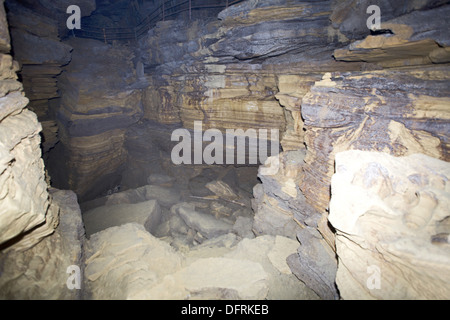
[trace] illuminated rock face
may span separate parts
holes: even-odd
[[[450,188],[449,184],[450,170],[450,163],[420,154],[416,154],[404,157],[394,157],[384,153],[356,151],[348,151],[336,154],[336,173],[332,179],[332,196],[329,220],[337,230],[336,245],[339,262],[336,280],[342,299],[446,299],[450,292],[450,244],[449,240],[450,228],[449,220]]]
[[[450,160],[449,153],[448,136],[450,113],[448,108],[450,101],[447,83],[450,81],[448,67],[423,66],[420,70],[395,70],[328,74],[312,88],[302,101],[302,112],[305,122],[305,140],[307,147],[307,154],[305,159],[304,174],[300,187],[311,205],[322,210],[328,207],[330,179],[334,171],[334,156],[337,152],[352,149],[381,151],[398,156],[421,153],[446,161]]]
[[[25,108],[29,100],[24,96],[22,86],[18,80],[16,73],[18,69],[18,65],[11,56],[7,45],[0,53],[0,143],[0,187],[1,191],[0,210],[0,244],[10,241],[25,232],[29,232],[20,243],[13,241],[14,249],[23,249],[32,246],[45,236],[53,232],[58,220],[57,209],[53,206],[50,210],[50,200],[45,179],[44,164],[41,158],[40,144],[41,140],[39,134],[42,129],[34,113]],[[1,30],[7,30],[7,23],[3,7],[1,7],[0,18]],[[1,35],[1,42],[9,45],[9,36],[7,32]]]
[[[66,268],[71,265],[81,265],[81,239],[84,233],[81,215],[75,194],[70,191],[49,190],[44,168],[44,163],[41,157],[41,135],[42,127],[35,114],[27,108],[28,100],[24,95],[22,85],[17,78],[18,63],[11,57],[5,12],[1,1],[0,6],[0,86],[0,263],[2,270],[0,277],[0,299],[75,299],[80,297],[80,291],[69,291],[64,285],[67,278],[65,272]]]

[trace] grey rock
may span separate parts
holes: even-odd
[[[150,200],[145,202],[141,202],[136,204],[122,204],[98,207],[83,214],[83,219],[85,224],[86,232],[88,236],[111,227],[134,222],[143,225],[147,231],[151,233],[155,232],[161,221],[161,210],[157,201],[155,200]]]
[[[229,233],[232,229],[232,225],[225,222],[217,219],[210,215],[202,213],[195,211],[195,207],[191,205],[180,205],[176,210],[177,212],[187,225],[193,229],[199,232],[204,236],[209,239],[225,234]]]
[[[331,300],[337,300],[339,297],[335,283],[335,279],[337,270],[337,261],[334,252],[331,252],[328,245],[321,239],[317,239],[317,230],[311,228],[307,228],[300,231],[297,235],[301,245],[298,249],[297,254],[292,254],[287,258],[287,262],[293,273],[310,288],[319,295],[322,299]],[[311,229],[313,233],[308,230]]]
[[[255,237],[254,233],[252,232],[253,220],[252,218],[248,217],[238,216],[240,217],[237,217],[236,221],[233,227],[233,231],[237,233],[240,237],[245,238],[249,238],[251,239]]]
[[[159,204],[169,208],[173,205],[179,202],[181,195],[177,190],[169,188],[159,186],[155,185],[148,185],[136,189],[132,189],[110,195],[106,202],[106,206],[111,205],[127,203],[131,204],[133,203],[137,203],[149,200],[158,200]]]

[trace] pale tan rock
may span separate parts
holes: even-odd
[[[0,277],[0,299],[35,299],[52,300],[72,300],[81,298],[83,264],[82,259],[82,245],[84,234],[84,229],[76,195],[71,191],[64,191],[52,189],[53,206],[60,210],[59,224],[54,233],[45,237],[31,248],[27,248],[20,251],[1,251],[0,256],[0,262],[2,266],[2,273]],[[74,288],[70,289],[67,285],[70,274],[66,271],[73,266],[77,266],[80,271],[78,282],[72,283],[80,285],[79,290]],[[21,239],[19,245],[26,241],[25,239]]]
[[[247,300],[261,300],[265,298],[268,292],[267,281],[267,275],[260,264],[246,260],[239,260],[224,258],[201,258],[174,274],[164,278],[162,282],[150,290],[147,294],[145,298],[154,299],[210,299],[219,298],[224,299],[231,298]]]
[[[277,242],[277,236],[265,235],[250,239],[244,239],[238,243],[232,251],[224,255],[225,258],[241,260],[249,260],[260,264],[268,275],[267,283],[268,287],[267,299],[272,299],[277,300],[284,299],[288,300],[297,299],[303,300],[318,299],[317,295],[295,276],[291,272],[287,273],[286,254],[291,254],[296,251],[293,247],[294,242],[299,245],[297,241],[280,236]],[[288,249],[285,247],[281,249],[278,245],[289,243]]]
[[[156,200],[151,200],[134,204],[122,204],[102,206],[83,213],[83,219],[86,230],[86,235],[90,236],[95,233],[114,226],[118,226],[129,223],[137,223],[142,225],[151,233],[155,232],[161,220],[161,208]]]
[[[85,276],[86,285],[92,295],[92,299],[146,299],[151,288],[157,284],[164,276],[174,273],[181,268],[183,258],[168,244],[154,237],[144,229],[143,225],[135,224],[127,224],[117,227],[113,227],[93,235],[88,242]]]
[[[286,274],[293,274],[286,262],[287,257],[296,252],[299,246],[299,242],[285,237],[280,236],[276,236],[275,240],[275,244],[271,251],[268,253],[268,257],[271,262],[281,273]]]
[[[336,280],[342,299],[447,299],[450,293],[450,247],[446,235],[449,231],[446,222],[449,216],[450,188],[448,181],[450,174],[450,167],[448,163],[425,155],[419,154],[396,158],[384,153],[356,151],[349,151],[336,154],[336,172],[332,180],[332,196],[329,220],[337,231],[336,245],[339,261]]]
[[[0,181],[2,200],[0,200],[0,228],[1,232],[0,243],[7,241],[42,224],[47,220],[47,224],[27,235],[27,240],[21,244],[16,243],[14,248],[21,249],[26,248],[37,242],[43,237],[53,232],[58,220],[57,210],[46,217],[50,202],[44,174],[44,166],[41,156],[39,133],[41,129],[35,114],[27,110],[23,110],[18,114],[8,116],[0,122],[0,130],[1,162],[2,170]],[[19,103],[15,108],[17,113],[21,105],[22,109],[27,100],[19,94],[12,93],[2,99],[5,105]]]

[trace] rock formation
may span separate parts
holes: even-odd
[[[5,13],[1,2],[0,9],[1,58],[0,79],[1,94],[0,111],[0,235],[0,264],[2,272],[0,278],[0,298],[5,299],[79,299],[81,292],[68,290],[64,285],[67,279],[67,268],[73,265],[82,266],[82,253],[81,249],[84,233],[84,229],[76,195],[70,191],[48,190],[40,146],[41,142],[39,134],[42,128],[35,113],[26,108],[29,100],[24,96],[22,85],[17,79],[18,64],[10,55],[9,37]]]
[[[47,184],[45,180],[44,164],[41,158],[40,141],[39,134],[42,128],[34,113],[25,108],[29,100],[24,96],[22,86],[17,79],[18,63],[14,61],[10,54],[9,37],[4,9],[1,5],[1,19],[2,41],[5,45],[1,53],[1,84],[0,133],[1,159],[1,203],[0,226],[1,230],[0,243],[4,244],[9,241],[12,246],[6,246],[10,248],[23,249],[28,248],[37,243],[40,239],[53,232],[58,222],[58,209],[51,202],[47,189]],[[22,239],[18,243],[17,238]]]
[[[14,57],[20,64],[20,74],[26,95],[29,100],[28,108],[36,113],[43,127],[43,144],[44,158],[48,151],[59,142],[55,114],[60,94],[57,84],[57,77],[62,71],[62,67],[70,62],[72,48],[67,44],[61,42],[61,27],[57,23],[65,16],[67,7],[58,3],[58,10],[52,11],[56,8],[45,1],[32,3],[27,1],[6,1],[6,6],[8,10],[8,18],[12,40],[12,47],[14,51]],[[89,0],[83,3],[83,15],[88,15],[95,7],[95,1]]]
[[[449,212],[450,190],[448,184],[450,165],[446,162],[420,154],[416,154],[404,157],[393,157],[385,153],[354,151],[349,151],[336,154],[336,172],[332,180],[332,199],[330,205],[330,221],[337,230],[336,246],[339,263],[336,280],[342,299],[447,299],[450,291],[450,271]]]
[[[297,242],[281,237],[266,236],[251,240],[244,240],[234,247],[229,240],[233,235],[227,235],[217,238],[211,243],[207,242],[183,254],[164,242],[147,233],[142,225],[134,224],[126,224],[121,226],[107,229],[92,236],[88,243],[86,266],[86,285],[90,290],[93,299],[247,299],[282,298],[289,299],[298,298],[317,299],[314,293],[299,285],[298,281],[292,274],[285,262],[286,257],[296,249]]]
[[[272,299],[445,298],[448,294],[448,185],[450,111],[448,30],[446,22],[450,6],[443,0],[426,0],[403,3],[381,0],[304,1],[250,0],[228,7],[217,15],[189,21],[166,18],[136,40],[107,42],[75,37],[61,26],[67,0],[51,10],[49,0],[8,2],[15,63],[11,57],[7,21],[0,22],[0,133],[0,239],[1,293],[4,298],[115,299]],[[226,129],[252,130],[279,130],[279,135],[266,136],[263,143],[279,141],[280,148],[258,163],[243,163],[175,165],[171,156],[176,143],[171,136],[176,129],[195,135],[196,123],[202,123],[202,131],[216,129],[214,139],[226,138]],[[116,13],[115,22],[104,17],[127,2],[101,8],[88,21],[123,26],[130,12]],[[72,291],[62,284],[69,266],[78,266],[83,275],[81,291]],[[380,6],[382,22],[378,30],[367,26],[367,6]],[[93,12],[93,1],[81,1],[85,15]],[[40,149],[42,129],[45,164],[50,175],[45,175]],[[20,69],[26,97],[15,73]],[[37,115],[25,108],[29,100]],[[48,183],[74,192],[49,188]],[[43,285],[50,277],[54,280],[47,288]],[[183,153],[196,150],[192,143]],[[267,172],[274,165],[278,170]]]

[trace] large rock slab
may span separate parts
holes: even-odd
[[[103,206],[88,211],[83,214],[83,218],[86,230],[86,235],[90,236],[95,233],[106,229],[112,227],[134,222],[143,225],[147,231],[154,234],[161,221],[161,208],[156,200],[151,200],[134,204],[122,204]]]
[[[106,205],[112,205],[128,203],[131,204],[145,201],[150,200],[157,200],[161,205],[169,208],[180,201],[181,195],[179,191],[174,188],[163,187],[156,185],[149,185],[113,194],[107,197]]]
[[[396,158],[384,153],[355,151],[348,151],[336,154],[336,172],[332,180],[332,197],[329,220],[336,229],[337,234],[336,245],[339,262],[336,280],[342,299],[448,299],[450,292],[450,262],[449,223],[450,187],[448,182],[450,177],[450,163],[420,154]]]
[[[2,273],[0,277],[0,299],[39,300],[73,300],[82,298],[84,290],[81,278],[83,270],[83,253],[82,249],[84,238],[84,229],[80,210],[75,193],[71,191],[64,191],[52,189],[51,193],[53,200],[52,206],[56,206],[60,209],[59,224],[53,234],[44,238],[33,247],[19,251],[1,251],[0,256],[0,263],[2,267]],[[77,266],[81,272],[79,280],[76,284],[80,285],[79,290],[67,286],[70,274],[66,272],[71,266]]]
[[[175,210],[188,226],[195,230],[199,232],[204,236],[209,239],[228,233],[232,230],[233,226],[221,220],[217,219],[211,215],[199,212],[195,210],[195,206],[187,203],[183,203],[176,206]]]
[[[75,190],[79,196],[81,201],[88,201],[100,196],[120,183],[120,174],[127,159],[127,153],[124,146],[125,136],[128,127],[137,122],[142,116],[141,90],[132,86],[137,80],[132,60],[133,55],[130,49],[124,46],[109,46],[96,40],[72,38],[66,43],[74,48],[71,63],[64,67],[65,72],[58,78],[58,88],[61,93],[61,105],[57,111],[56,118],[60,132],[61,144],[55,152],[50,172],[56,185]],[[89,78],[98,80],[96,81],[85,81]],[[110,67],[115,64],[115,68]]]
[[[299,185],[308,202],[320,212],[325,211],[331,198],[329,192],[331,177],[334,172],[334,155],[338,152],[351,149],[387,152],[396,156],[404,156],[416,153],[421,153],[447,161],[449,160],[449,142],[448,138],[450,113],[448,106],[450,102],[448,67],[423,67],[419,70],[405,69],[393,71],[375,71],[327,74],[311,90],[302,100],[302,115],[305,121],[305,139],[307,150],[302,178]]]
[[[93,235],[87,243],[86,255],[85,282],[90,294],[90,298],[102,300],[117,299],[147,299],[150,289],[158,283],[164,276],[174,273],[181,268],[183,258],[168,244],[154,237],[144,229],[142,225],[131,223],[117,227],[113,227]]]
[[[318,299],[318,296],[292,273],[291,269],[288,265],[288,257],[296,252],[299,245],[299,241],[280,236],[265,235],[251,239],[244,239],[235,246],[234,250],[225,254],[223,257],[240,260],[249,260],[260,264],[268,275],[267,280],[268,290],[267,299],[282,300],[303,300]]]
[[[293,273],[321,298],[327,300],[337,300],[339,296],[335,283],[335,279],[337,270],[337,262],[335,253],[325,241],[319,232],[313,228],[305,228],[298,233],[297,237],[301,244],[296,253],[289,256],[287,262]]]

